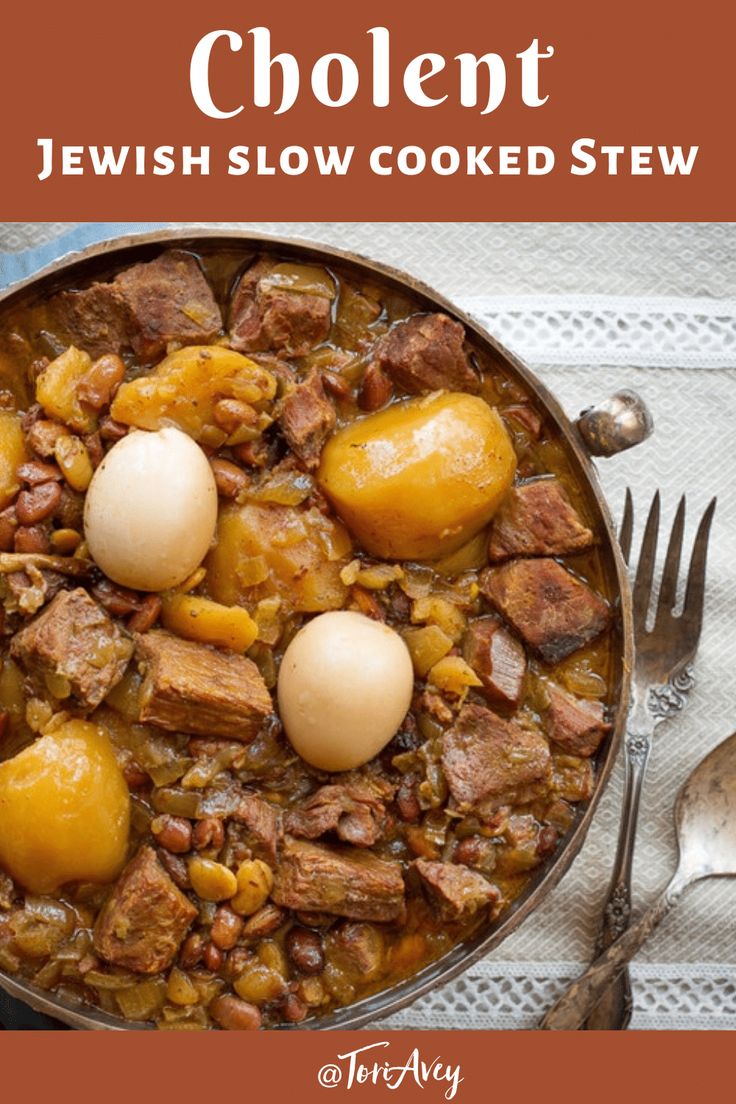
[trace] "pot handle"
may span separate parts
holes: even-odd
[[[598,404],[583,411],[574,423],[587,450],[593,456],[611,456],[635,446],[648,438],[654,429],[653,418],[644,400],[634,391],[624,388]]]

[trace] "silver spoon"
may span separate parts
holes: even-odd
[[[608,987],[616,978],[688,887],[697,881],[708,877],[736,875],[736,732],[713,750],[694,770],[680,791],[675,808],[675,821],[680,855],[677,869],[670,882],[652,906],[617,940],[593,962],[586,972],[572,984],[541,1021],[540,1028],[555,1030],[575,1030],[579,1028]]]

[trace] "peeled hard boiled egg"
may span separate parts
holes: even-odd
[[[92,557],[107,576],[120,585],[144,591],[161,591],[182,583],[202,561],[212,541],[217,519],[217,492],[213,474],[205,454],[191,438],[176,428],[167,427],[155,432],[136,430],[114,445],[95,472],[86,496],[84,519],[85,537]]]
[[[319,615],[306,624],[294,637],[283,656],[278,681],[278,699],[281,716],[288,738],[297,752],[311,765],[325,771],[342,771],[358,767],[373,758],[394,736],[409,709],[413,688],[413,669],[407,646],[394,630],[357,612],[337,611]]]

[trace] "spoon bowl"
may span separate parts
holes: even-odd
[[[680,856],[679,871],[689,883],[708,876],[736,876],[736,732],[715,748],[693,771],[681,789],[676,802],[675,817]]]

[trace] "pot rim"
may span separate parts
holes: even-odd
[[[264,247],[274,252],[319,255],[324,262],[361,270],[421,297],[460,321],[481,346],[489,347],[541,403],[554,422],[583,477],[586,489],[595,503],[605,531],[607,548],[614,569],[620,641],[620,677],[613,729],[597,761],[595,788],[583,811],[551,860],[544,864],[523,894],[496,923],[460,944],[407,979],[319,1018],[309,1019],[302,1024],[285,1025],[277,1030],[342,1030],[359,1028],[399,1011],[442,984],[446,984],[501,944],[537,907],[562,879],[581,849],[623,739],[629,705],[634,644],[631,593],[626,567],[618,543],[613,520],[592,460],[581,437],[555,397],[518,356],[511,352],[469,315],[429,285],[402,270],[360,254],[311,240],[260,232],[249,227],[214,227],[205,223],[133,232],[67,252],[29,277],[0,290],[0,307],[78,266],[87,266],[96,260],[125,263],[125,251],[145,253],[147,248],[174,246],[196,250],[199,246],[246,249],[251,242],[255,253]],[[128,1022],[88,1005],[68,1003],[0,970],[0,987],[35,1010],[77,1029],[132,1030],[153,1030],[153,1024]]]

